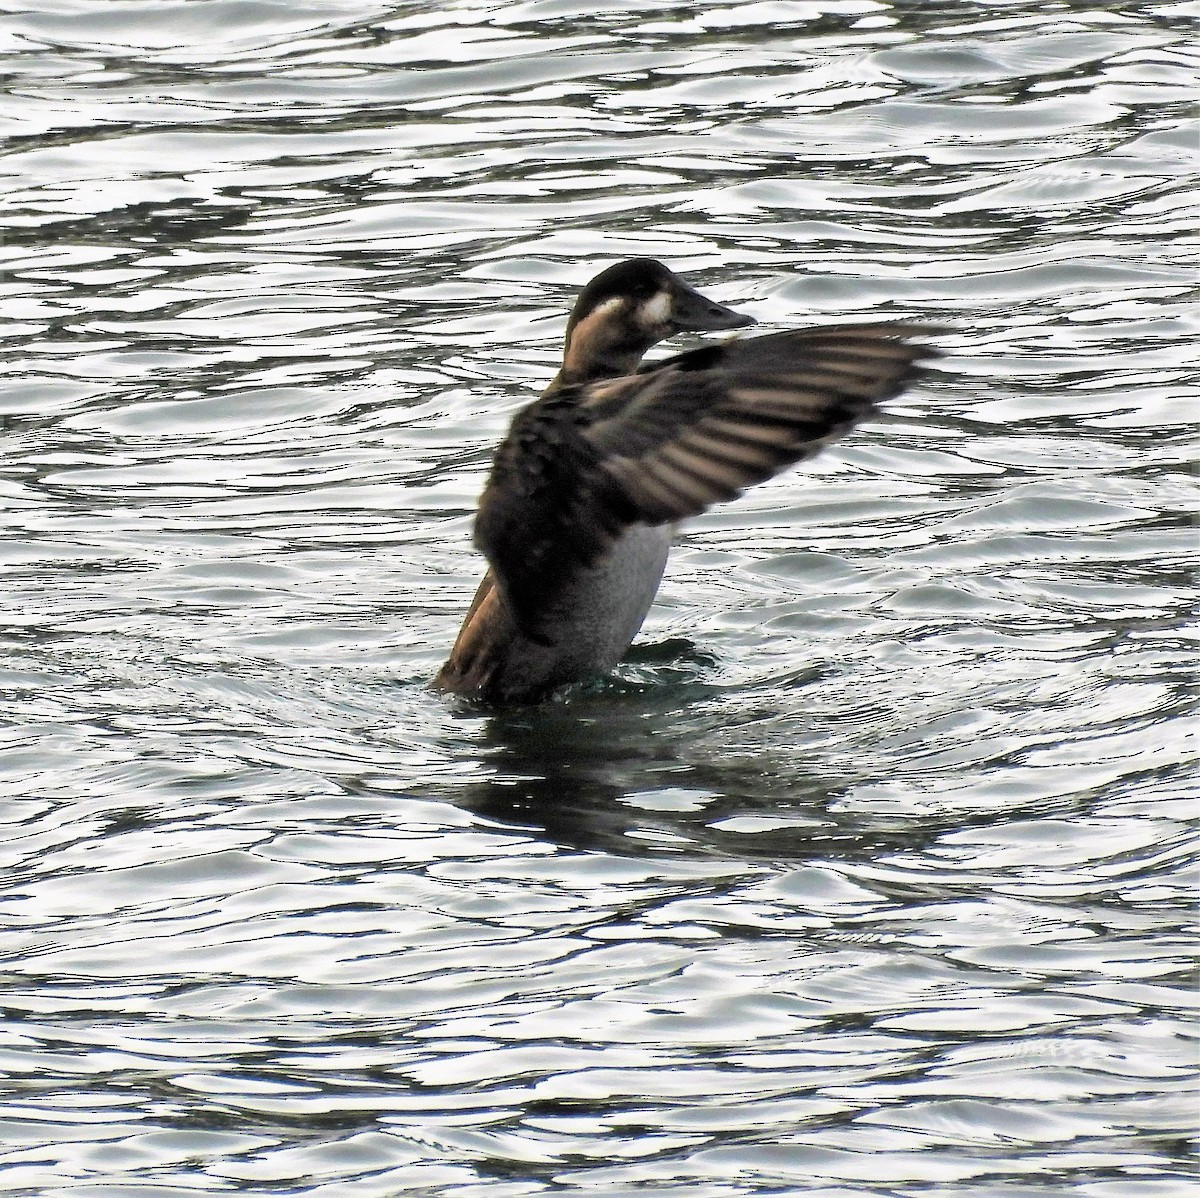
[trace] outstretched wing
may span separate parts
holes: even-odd
[[[901,392],[933,349],[910,339],[929,333],[921,326],[893,323],[843,326],[774,334],[702,348],[644,368],[636,375],[574,387],[533,404],[518,415],[498,453],[476,520],[476,543],[488,559],[509,608],[523,630],[536,637],[541,614],[570,577],[591,564],[633,523],[659,524],[694,515],[805,458],[846,433],[883,401]]]

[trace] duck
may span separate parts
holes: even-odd
[[[752,327],[756,320],[705,296],[658,260],[636,257],[605,268],[582,289],[568,317],[561,368],[540,397],[517,412],[497,450],[475,514],[474,543],[489,564],[447,658],[432,683],[436,690],[491,706],[539,703],[574,683],[608,673],[616,666],[641,628],[662,580],[676,524],[813,455],[848,432],[911,383],[934,350],[925,340],[931,329],[907,322],[839,324],[714,341],[661,360],[643,362],[649,348],[680,333],[717,333]]]

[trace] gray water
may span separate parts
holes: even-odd
[[[1196,4],[662,3],[369,4],[368,0],[37,0],[4,18],[3,298],[0,821],[0,1192],[20,1197],[131,1198],[222,1193],[515,1198],[541,1194],[709,1198],[769,1195],[1161,1198],[1193,1192],[1186,1142],[1196,1122],[1190,799],[1194,487],[1188,473],[1195,380]],[[912,317],[943,324],[946,355],[924,382],[825,456],[686,526],[639,644],[615,676],[536,709],[489,715],[426,690],[482,571],[469,542],[474,501],[505,423],[552,375],[572,295],[600,266],[633,253],[655,255],[771,330],[837,320]]]

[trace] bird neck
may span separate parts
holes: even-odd
[[[625,321],[609,319],[606,314],[597,313],[585,317],[568,330],[562,366],[555,382],[562,386],[578,385],[599,379],[625,376],[635,372],[644,354],[659,338],[646,335],[645,331]]]

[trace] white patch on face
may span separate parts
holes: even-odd
[[[671,311],[672,306],[670,293],[664,290],[657,293],[639,307],[636,314],[638,322],[646,328],[653,328],[660,327],[666,323]]]
[[[588,312],[586,319],[589,321],[598,317],[603,318],[614,312],[623,305],[624,299],[620,296],[614,296],[604,301]]]

